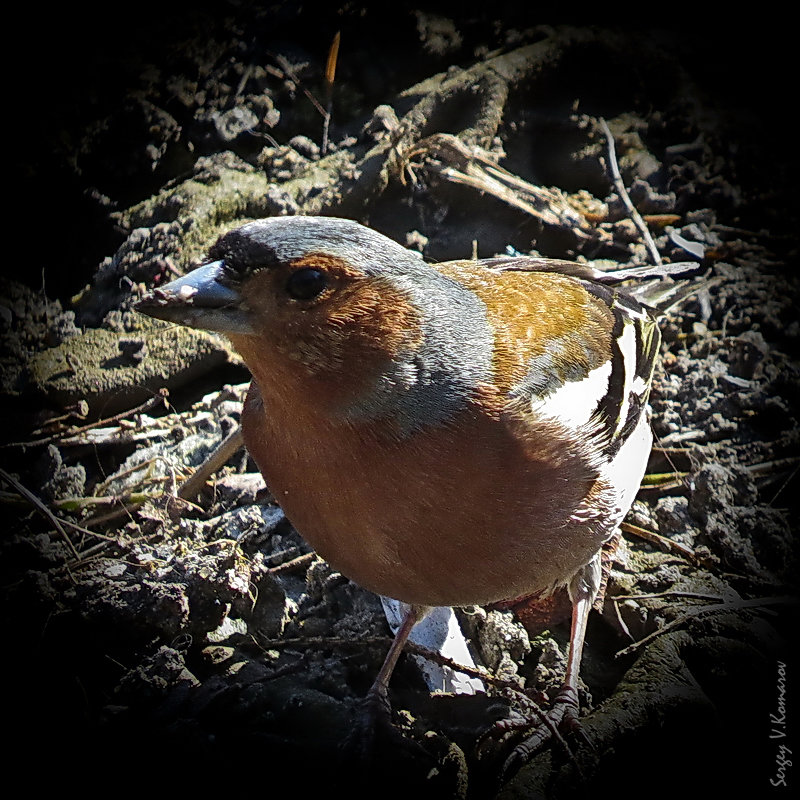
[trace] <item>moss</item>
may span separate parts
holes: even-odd
[[[120,351],[121,334],[103,329],[90,329],[60,345],[37,353],[29,363],[30,381],[50,402],[60,406],[70,405],[84,399],[92,409],[110,413],[117,408],[127,408],[150,397],[160,388],[174,389],[227,361],[241,363],[223,338],[214,334],[144,319],[142,326],[142,336],[147,348],[146,357],[136,362]]]

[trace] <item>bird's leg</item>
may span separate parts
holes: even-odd
[[[372,685],[358,708],[352,729],[343,742],[343,751],[347,758],[355,758],[362,766],[370,764],[374,757],[376,744],[380,732],[394,739],[400,735],[391,727],[391,707],[388,696],[388,688],[390,679],[405,645],[414,626],[427,612],[427,607],[411,605],[407,610],[381,667]]]
[[[564,683],[553,702],[553,709],[560,708],[558,719],[551,719],[559,728],[566,727],[568,731],[575,730],[579,727],[578,718],[579,704],[578,697],[578,683],[586,630],[589,615],[594,599],[593,593],[587,592],[581,592],[580,596],[572,599],[573,604],[571,624],[569,651]]]
[[[523,765],[551,738],[563,742],[562,733],[580,732],[578,688],[579,675],[588,617],[601,583],[601,563],[599,554],[575,575],[567,586],[572,604],[572,615],[569,650],[564,682],[548,711],[541,715],[541,722],[525,740],[516,746],[502,768],[503,775]]]
[[[368,707],[372,706],[374,710],[380,709],[381,713],[390,713],[390,706],[388,700],[388,685],[400,655],[415,624],[425,615],[426,607],[410,605],[400,626],[395,633],[394,639],[384,660],[383,664],[366,696],[365,701]]]

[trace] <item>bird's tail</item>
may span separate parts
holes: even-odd
[[[720,277],[711,277],[708,271],[701,275],[676,280],[674,276],[685,276],[691,273],[696,273],[703,267],[695,262],[677,262],[655,266],[626,268],[603,273],[595,278],[598,282],[619,286],[624,292],[663,315],[674,309],[690,297],[705,291],[721,282]]]
[[[711,277],[707,274],[693,279],[674,281],[654,281],[631,289],[630,293],[637,297],[641,302],[655,309],[662,315],[666,314],[681,305],[685,300],[694,295],[699,295],[722,281],[721,277]]]

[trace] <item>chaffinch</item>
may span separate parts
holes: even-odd
[[[587,617],[600,585],[600,551],[633,503],[652,446],[647,401],[659,340],[656,311],[613,285],[625,279],[659,277],[663,272],[640,269],[606,273],[575,263],[523,257],[428,264],[418,254],[351,220],[321,217],[280,217],[253,221],[222,236],[210,249],[207,263],[142,300],[137,309],[157,318],[226,333],[254,376],[241,418],[245,442],[272,492],[296,528],[331,566],[369,590],[407,602],[411,607],[370,693],[386,700],[389,677],[410,630],[428,607],[494,603],[567,586],[572,606],[571,644],[562,697],[552,710],[555,723],[577,717],[577,681]]]

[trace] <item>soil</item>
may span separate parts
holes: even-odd
[[[20,207],[7,234],[12,250],[1,291],[3,447],[2,451],[4,672],[12,759],[32,785],[107,791],[126,779],[144,793],[220,789],[456,798],[571,797],[596,791],[688,796],[769,791],[795,779],[786,760],[794,719],[781,720],[792,669],[788,640],[797,631],[798,399],[797,156],[780,75],[789,58],[779,33],[741,27],[708,31],[541,27],[522,12],[469,14],[441,3],[434,13],[399,4],[392,18],[352,3],[318,12],[278,3],[268,8],[222,2],[214,13],[144,4],[127,23],[80,24],[66,16],[36,23],[38,84],[14,97],[26,133],[19,145]],[[149,289],[193,267],[218,234],[250,219],[278,214],[324,214],[357,218],[435,261],[523,253],[589,261],[602,267],[652,264],[652,255],[613,183],[601,117],[609,124],[624,185],[664,261],[694,261],[715,284],[668,315],[651,402],[657,444],[629,523],[657,534],[646,539],[627,531],[610,574],[604,608],[591,619],[582,674],[585,744],[576,739],[547,748],[513,775],[500,769],[519,736],[510,720],[552,697],[563,675],[568,629],[562,622],[530,635],[509,610],[465,609],[458,613],[488,674],[486,695],[429,695],[412,660],[402,658],[392,682],[393,721],[363,753],[351,742],[355,715],[391,641],[379,601],[315,557],[279,509],[244,450],[229,458],[197,497],[180,497],[179,485],[237,426],[249,377],[237,354],[217,335],[172,328],[134,313],[131,305]],[[337,30],[342,33],[325,148],[326,58]]]

